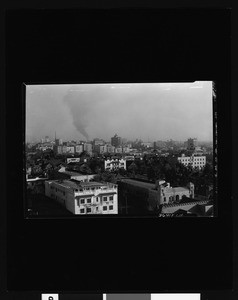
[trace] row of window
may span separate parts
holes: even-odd
[[[100,190],[107,189],[107,186],[106,188],[104,187],[90,187],[92,188],[87,187],[85,188],[76,189],[73,191],[78,192],[89,191]],[[112,186],[112,188],[116,188],[118,186]]]
[[[75,189],[75,192],[81,191],[79,192],[88,191],[92,190],[92,191],[101,189],[101,187],[90,187],[92,188],[87,187],[85,188]]]
[[[90,213],[92,212],[92,208],[91,207],[87,207],[85,210],[85,208],[81,208],[80,211],[81,214],[84,214],[86,211],[86,213]],[[108,206],[110,207],[104,206],[103,207],[103,211],[112,210],[113,210],[113,205]],[[96,210],[97,213],[99,211],[99,207],[97,205]]]
[[[80,204],[85,204],[85,203],[89,204],[92,203],[92,199],[90,198],[83,198],[81,199],[80,200]],[[106,196],[104,196],[102,197],[104,202],[111,201],[113,201],[113,196],[108,196],[110,197]],[[100,198],[101,197],[96,197],[96,202],[98,202],[99,204]],[[78,204],[79,206],[79,203]]]
[[[191,163],[185,162],[184,164],[186,165],[191,164],[200,165],[204,165],[206,163],[202,162],[195,162]]]
[[[189,161],[193,162],[192,161],[196,162],[201,161],[205,162],[205,158],[200,158],[198,159],[192,159],[194,160],[188,159],[183,159],[180,161],[185,162],[191,162]]]

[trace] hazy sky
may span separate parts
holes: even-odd
[[[90,84],[68,85],[27,85],[26,90],[26,133],[27,141],[36,141],[48,135],[52,140],[56,131],[57,137],[66,140],[83,140],[88,137],[91,141],[95,136],[109,141],[115,133],[124,138],[131,139],[141,139],[145,141],[165,140],[172,139],[180,141],[184,141],[191,137],[195,137],[202,141],[212,141],[212,82],[199,81],[192,83],[166,83],[122,84]]]

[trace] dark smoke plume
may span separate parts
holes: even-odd
[[[81,97],[77,94],[77,90],[69,89],[67,93],[64,97],[64,100],[67,104],[70,110],[73,120],[73,124],[78,131],[85,137],[87,141],[89,140],[89,136],[86,130],[86,128],[89,122],[89,116],[88,118],[89,108],[89,101],[83,97],[81,95]]]

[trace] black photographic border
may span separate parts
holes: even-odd
[[[222,172],[224,166],[225,173],[226,175],[231,174],[227,171],[226,167],[230,170],[231,159],[230,155],[230,151],[227,146],[226,146],[225,145],[227,141],[229,143],[231,135],[229,121],[230,114],[231,114],[229,109],[230,107],[229,100],[228,103],[224,100],[223,96],[228,96],[229,99],[230,97],[230,90],[229,92],[230,85],[230,81],[229,74],[226,74],[228,73],[222,75],[218,73],[218,80],[212,76],[214,78],[209,77],[210,72],[206,68],[205,74],[207,71],[208,77],[206,78],[200,78],[200,80],[216,80],[217,83],[218,81],[218,87],[220,83],[223,87],[223,94],[222,92],[223,97],[219,95],[217,95],[218,100],[220,98],[221,103],[225,106],[228,105],[228,108],[224,107],[224,113],[223,117],[220,118],[220,122],[218,119],[218,132],[220,127],[220,132],[223,134],[227,132],[227,137],[224,139],[219,141],[219,138],[218,141],[218,158],[221,158],[221,161],[218,160],[219,168]],[[228,234],[227,239],[223,240],[223,242],[228,242],[228,245],[224,246],[223,250],[226,249],[225,253],[229,256],[225,259],[228,264],[225,268],[225,264],[223,263],[220,264],[219,273],[220,276],[224,276],[224,278],[227,274],[229,276],[225,279],[221,282],[226,284],[222,285],[224,284],[214,286],[213,284],[207,285],[204,289],[204,282],[202,281],[203,283],[201,289],[195,287],[196,290],[204,290],[209,289],[207,290],[222,289],[230,289],[232,285],[232,283],[231,285],[232,279],[230,275],[232,273],[231,268],[232,245],[231,238],[232,232],[228,232]],[[221,209],[222,211],[222,217],[218,217],[219,219],[219,225],[216,229],[221,229],[221,222],[225,220],[223,229],[224,228],[228,229],[232,231],[231,220],[229,222],[229,218],[231,218],[231,206],[227,207],[223,204]],[[14,258],[11,254],[15,252],[11,250],[9,250],[9,235],[10,237],[14,230],[13,227],[15,227],[13,223],[9,222],[9,216],[14,217],[18,216],[19,211],[13,209],[8,217],[8,259],[13,257]],[[10,277],[13,275],[14,267],[14,263],[15,263],[15,267],[19,267],[19,262],[16,257],[15,261],[16,262],[11,262],[10,267],[10,269],[8,264],[8,270]],[[13,290],[20,290],[20,289],[29,291],[28,287],[27,289],[25,284],[22,288],[18,283],[17,285],[15,280],[15,282],[12,286],[12,281],[9,287]],[[226,182],[230,180],[230,176],[229,175],[225,182],[225,187],[232,187]],[[47,284],[46,285],[42,284],[44,285],[44,290],[55,290],[55,288],[51,289]],[[20,235],[20,241],[22,240],[24,243],[24,234],[27,232],[23,232],[21,237]],[[213,53],[215,55],[217,59],[219,58],[218,52],[221,50],[217,49],[218,53]],[[211,254],[211,260],[218,258],[218,255],[212,256]],[[57,282],[52,281],[54,282],[48,284],[54,287],[56,283]],[[220,82],[225,78],[226,83],[224,88],[224,84]],[[29,224],[28,225],[24,224],[24,226],[23,224],[24,230],[28,230],[27,228]],[[226,163],[225,163],[223,158],[228,155]],[[220,142],[220,146],[225,146],[225,147],[222,149],[220,147],[220,153],[219,150],[219,144]],[[15,224],[15,225],[18,224],[19,219],[17,217]],[[18,241],[14,243],[15,247],[19,242],[19,238]],[[228,188],[228,193],[227,197],[229,198],[230,192]],[[171,288],[175,292],[179,290],[173,288]],[[192,289],[188,288],[185,288],[187,289],[182,289],[188,291]],[[229,44],[227,47],[227,51],[229,52]],[[225,293],[222,293],[218,292],[219,296]],[[212,264],[213,268],[215,266],[214,261]],[[9,94],[9,89],[7,89],[7,93]],[[191,287],[194,292],[194,287],[191,286]],[[217,63],[220,64],[220,61],[218,60]],[[32,239],[32,243],[36,240]],[[218,110],[222,111],[221,107]],[[228,76],[228,79],[226,79],[226,75]],[[224,149],[224,157],[222,151],[223,153],[223,149]],[[227,201],[231,204],[230,200]],[[207,225],[211,228],[210,224]],[[230,39],[226,39],[227,42]],[[221,122],[225,120],[225,123]],[[37,274],[33,272],[33,275]],[[118,290],[119,293],[122,290]],[[19,252],[18,254],[18,259],[19,257]],[[227,272],[227,268],[228,270],[229,268],[228,273]],[[19,133],[19,130],[16,131]],[[191,284],[191,281],[188,282]],[[224,95],[224,91],[225,89],[225,93]],[[211,296],[212,292],[210,292]],[[30,288],[31,291],[32,289],[32,288]],[[211,249],[214,250],[214,248]],[[213,251],[212,254],[214,254]],[[115,291],[115,289],[112,290]],[[214,293],[217,294],[217,292]],[[8,83],[9,85],[9,80]],[[219,118],[219,113],[218,116]],[[221,166],[222,168],[219,167]],[[33,270],[32,268],[31,271]],[[45,281],[43,282],[46,283]],[[218,215],[219,216],[219,212]]]

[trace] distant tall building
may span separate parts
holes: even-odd
[[[115,133],[114,137],[111,138],[111,145],[117,147],[121,145],[122,143],[122,138],[120,137],[116,134]]]
[[[103,139],[95,138],[93,141],[93,146],[95,147],[97,145],[104,145],[105,143]]]
[[[78,144],[80,145],[76,145],[75,148],[75,152],[79,154],[83,152],[84,148],[84,145],[82,144]]]
[[[45,141],[46,143],[50,142],[50,140],[49,136],[45,136]]]
[[[63,154],[63,146],[59,145],[61,146],[57,146],[57,154]]]
[[[85,143],[84,146],[84,152],[85,150],[88,154],[92,155],[92,144],[90,143]]]
[[[187,145],[187,150],[195,150],[195,149],[197,146],[197,139],[195,138],[189,138],[187,141],[186,147]]]

